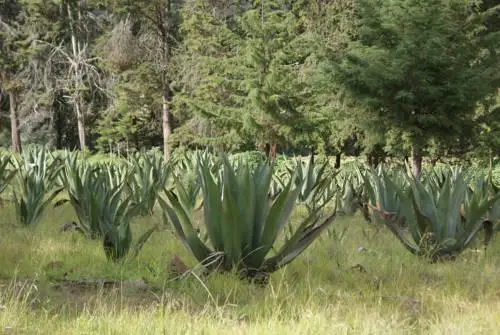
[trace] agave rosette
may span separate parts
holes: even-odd
[[[201,180],[203,199],[204,228],[208,237],[208,243],[204,243],[194,226],[193,213],[193,206],[183,185],[179,183],[174,190],[166,190],[166,199],[160,201],[164,210],[164,218],[172,224],[181,240],[199,261],[211,270],[228,271],[235,268],[246,276],[252,277],[260,273],[270,273],[288,264],[311,244],[317,236],[333,222],[335,215],[335,210],[331,215],[325,216],[320,213],[321,208],[316,208],[294,228],[292,233],[277,250],[275,255],[267,257],[271,250],[276,247],[278,237],[290,223],[290,216],[295,206],[305,180],[294,174],[275,198],[268,196],[273,176],[273,166],[268,163],[262,163],[252,170],[247,165],[241,165],[236,169],[225,157],[220,177],[212,172],[209,165],[202,161],[199,165],[199,172]]]
[[[486,214],[491,207],[500,197],[490,197],[480,192],[468,193],[468,185],[461,173],[447,175],[442,182],[431,182],[419,181],[411,176],[398,180],[389,177],[385,172],[381,171],[380,173],[371,173],[366,186],[370,195],[370,205],[378,216],[404,245],[406,249],[415,254],[429,256],[434,260],[449,258],[453,258],[470,245],[484,225]],[[403,229],[404,224],[408,226],[409,234]]]
[[[14,161],[14,165],[17,172],[14,178],[13,191],[13,201],[15,206],[17,219],[20,224],[25,225],[33,225],[38,223],[41,219],[46,209],[53,199],[64,189],[58,185],[58,179],[62,166],[60,161],[56,159],[43,147],[34,146],[26,149],[20,157],[15,157]]]

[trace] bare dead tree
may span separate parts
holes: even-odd
[[[101,74],[98,65],[99,58],[91,55],[89,50],[89,46],[84,35],[86,22],[83,17],[81,0],[77,0],[73,9],[69,0],[66,4],[66,7],[63,12],[67,17],[69,24],[69,29],[71,34],[69,44],[64,41],[58,44],[44,41],[40,42],[50,46],[51,51],[46,64],[47,68],[52,68],[59,73],[56,77],[56,87],[63,88],[66,100],[72,105],[77,119],[78,137],[81,150],[85,150],[87,146],[86,139],[86,123],[85,125],[86,113],[84,107],[84,93],[95,89],[107,92],[101,85]]]

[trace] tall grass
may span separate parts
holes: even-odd
[[[190,268],[197,265],[168,229],[154,235],[135,262],[114,265],[107,261],[98,242],[85,239],[77,233],[59,233],[59,226],[74,216],[70,206],[65,205],[52,211],[40,225],[26,229],[13,228],[10,221],[14,215],[11,207],[3,207],[4,216],[0,218],[0,243],[2,250],[0,257],[0,333],[6,330],[16,334],[327,334],[498,334],[500,321],[500,239],[495,240],[488,252],[467,250],[453,263],[430,264],[407,253],[388,231],[365,224],[361,217],[339,219],[336,232],[345,231],[345,237],[337,239],[326,234],[290,266],[272,275],[266,288],[238,280],[238,275],[212,275],[207,278],[196,272],[179,279],[168,270],[171,256],[178,255]],[[123,283],[114,288],[83,288],[67,284],[63,281],[83,279],[114,279]],[[132,227],[135,231],[143,231],[162,220],[157,212],[152,218],[137,218]],[[146,290],[126,286],[127,281],[144,280],[151,288]]]

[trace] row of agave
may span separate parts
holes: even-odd
[[[30,147],[19,156],[4,155],[0,157],[0,192],[5,190],[10,183],[12,190],[12,201],[15,207],[18,224],[28,226],[37,224],[51,205],[59,206],[69,201],[77,214],[76,229],[90,239],[102,239],[107,257],[115,261],[124,258],[132,248],[132,234],[130,226],[132,219],[138,215],[152,214],[157,195],[165,186],[169,171],[159,155],[138,155],[125,164],[92,164],[79,157],[78,153],[69,152],[61,156],[55,156],[42,147]],[[140,237],[133,250],[132,256],[136,254],[155,229],[151,229]]]
[[[12,178],[18,179],[14,187],[14,197],[19,221],[25,225],[38,222],[44,209],[60,194],[68,196],[56,204],[70,202],[78,215],[77,229],[89,238],[101,240],[107,257],[115,261],[136,255],[156,229],[145,232],[133,246],[130,223],[136,215],[152,215],[156,202],[160,204],[165,222],[173,227],[182,242],[208,271],[229,271],[235,269],[245,277],[264,276],[288,264],[309,246],[334,220],[337,215],[353,215],[359,208],[366,220],[384,223],[410,252],[422,256],[430,256],[432,260],[454,257],[471,243],[482,228],[486,233],[486,243],[491,239],[494,230],[500,230],[500,194],[491,179],[481,180],[473,185],[465,181],[460,171],[452,170],[444,174],[433,173],[421,181],[402,171],[355,169],[349,173],[332,171],[327,164],[316,164],[311,156],[308,162],[293,162],[277,173],[275,163],[266,161],[250,164],[243,159],[230,161],[226,156],[220,159],[206,153],[189,154],[166,165],[158,155],[141,155],[124,164],[90,164],[75,153],[69,153],[63,157],[55,157],[43,149],[26,153],[23,159],[13,159],[13,168],[9,168],[10,158],[0,157],[0,192]],[[294,208],[304,205],[308,213],[292,223],[291,216]],[[203,224],[200,228],[195,217],[196,211],[203,211]]]
[[[499,187],[494,184],[491,173],[487,177],[469,181],[461,169],[453,168],[429,171],[422,180],[414,178],[409,169],[400,169],[386,170],[381,167],[373,169],[356,166],[351,170],[334,172],[332,179],[322,178],[328,169],[328,163],[317,166],[311,160],[298,172],[305,173],[299,200],[303,201],[309,209],[320,203],[324,200],[329,201],[330,194],[337,193],[336,202],[337,214],[351,215],[359,210],[367,222],[374,221],[387,227],[401,242],[406,249],[416,255],[428,257],[433,261],[448,259],[453,259],[473,242],[480,231],[484,231],[484,246],[490,243],[495,232],[500,232],[500,196]],[[274,192],[283,186],[278,184]]]
[[[6,178],[2,185],[12,176],[18,179],[13,184],[13,198],[17,208],[23,208],[17,214],[20,224],[33,225],[40,221],[43,213],[58,195],[63,199],[56,201],[56,206],[69,202],[75,210],[78,220],[76,229],[90,239],[101,239],[107,258],[115,261],[136,255],[155,229],[148,230],[133,246],[130,222],[138,215],[150,215],[158,199],[166,222],[172,225],[181,240],[208,270],[228,271],[235,268],[249,278],[274,271],[289,263],[311,244],[334,220],[337,208],[326,209],[335,192],[321,192],[332,176],[315,173],[314,184],[311,171],[315,170],[312,161],[307,166],[297,165],[285,182],[280,182],[282,189],[276,192],[272,191],[272,184],[278,180],[274,172],[274,164],[264,161],[252,167],[243,160],[230,161],[227,157],[218,159],[206,153],[188,155],[176,162],[165,164],[157,156],[141,155],[129,164],[92,164],[87,162],[76,153],[68,153],[62,157],[56,157],[44,149],[33,149],[25,152],[22,157],[14,157],[11,170],[7,169],[9,158],[3,158],[6,173],[0,173]],[[291,225],[290,216],[298,203],[307,203],[307,215],[299,223]],[[194,212],[203,209],[205,226],[200,230],[194,218]],[[280,243],[278,252],[268,257],[277,247]],[[284,241],[278,237],[285,231]],[[309,206],[312,198],[317,204]]]

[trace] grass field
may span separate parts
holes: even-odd
[[[32,228],[14,226],[14,209],[5,204],[0,209],[0,333],[13,334],[412,334],[500,334],[500,237],[486,253],[479,246],[479,251],[471,249],[463,253],[455,262],[431,264],[408,253],[388,231],[370,226],[359,217],[339,218],[330,232],[326,234],[292,264],[271,276],[270,283],[265,287],[238,280],[236,275],[213,275],[207,278],[197,275],[197,270],[179,279],[169,270],[172,256],[179,256],[189,267],[196,267],[194,260],[165,225],[153,236],[137,259],[123,265],[110,263],[105,257],[99,242],[86,240],[74,232],[65,233],[58,231],[63,223],[75,219],[70,205],[51,209],[41,224]],[[161,224],[161,217],[158,213],[153,217],[139,219],[133,224],[134,232],[145,230],[155,224]],[[98,284],[85,286],[76,280],[85,280],[92,284],[96,280],[111,280],[122,281],[117,285]]]

